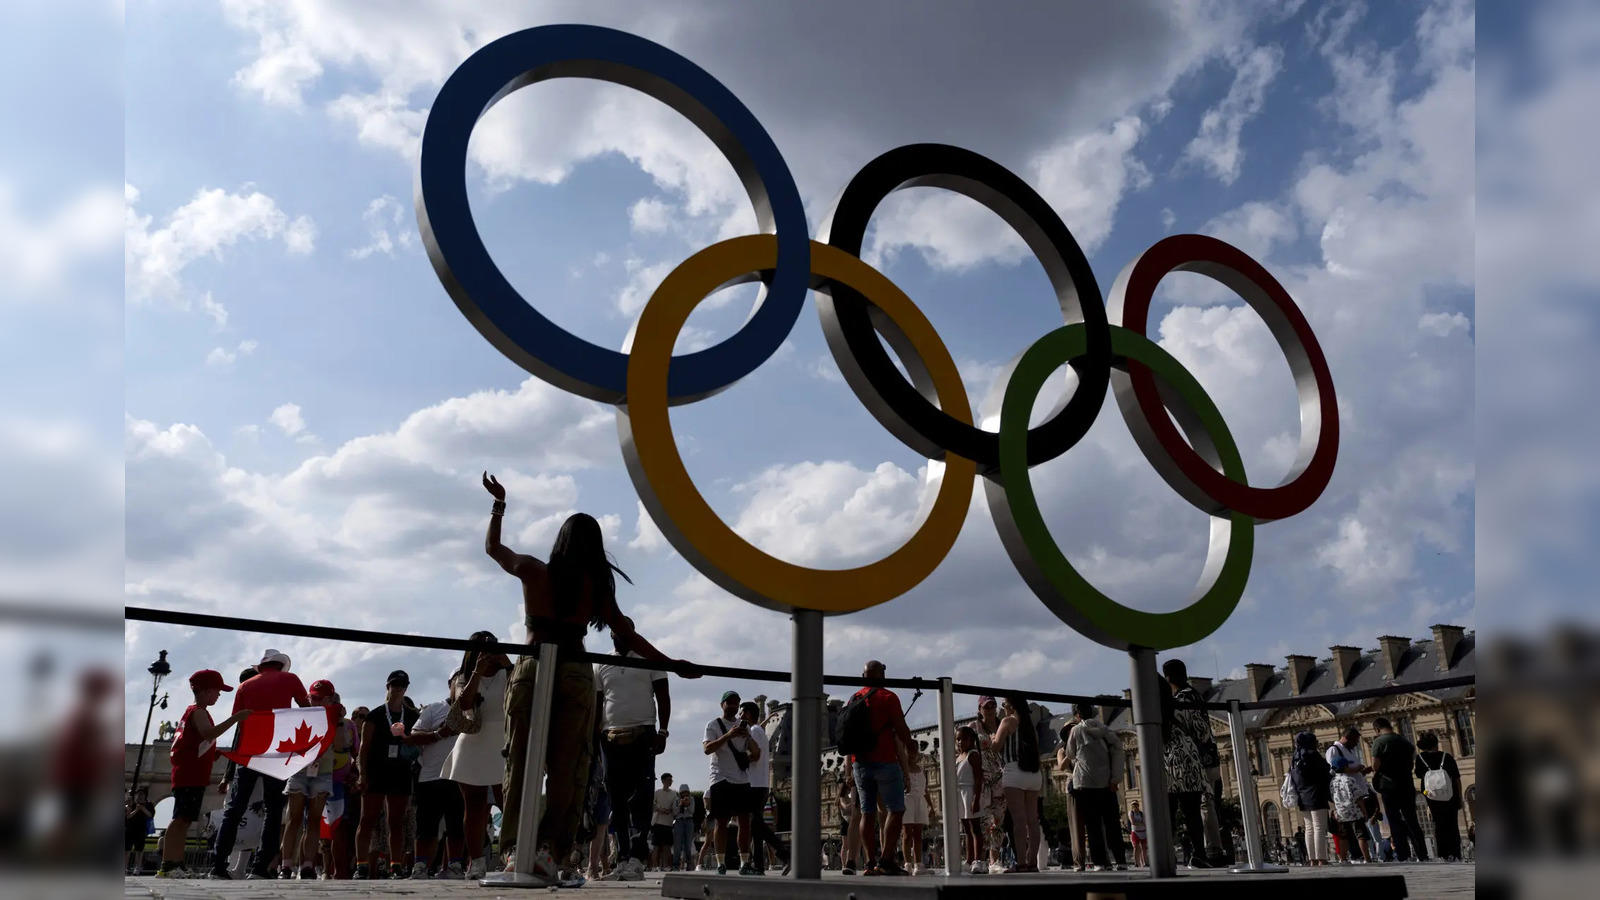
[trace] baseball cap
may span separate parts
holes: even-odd
[[[189,679],[190,687],[196,690],[213,689],[230,692],[234,689],[227,685],[220,673],[214,670],[206,669],[194,672]]]
[[[335,688],[331,681],[324,679],[319,679],[311,684],[308,692],[311,697],[316,698],[324,697],[336,693]]]
[[[730,699],[737,700],[741,699],[739,694],[735,691],[729,690],[722,694],[719,702],[725,703]]]
[[[397,669],[388,674],[385,684],[387,685],[399,683],[409,685],[409,675],[403,670]]]

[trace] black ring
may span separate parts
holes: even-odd
[[[1071,232],[1047,202],[1023,180],[999,164],[970,150],[942,144],[911,144],[892,149],[863,166],[844,189],[818,239],[859,257],[866,229],[877,206],[893,191],[914,186],[940,187],[972,198],[997,214],[1018,233],[1042,263],[1055,291],[1066,323],[1086,325],[1087,353],[1072,362],[1080,383],[1065,407],[1029,432],[1027,461],[1032,467],[1061,455],[1082,439],[1097,416],[1107,394],[1112,360],[1111,340],[1103,297],[1087,260]],[[952,418],[934,405],[931,385],[915,363],[916,355],[901,352],[899,336],[866,298],[842,284],[829,284],[819,295],[819,312],[829,348],[858,398],[889,431],[915,451],[934,459],[950,451],[991,469],[999,467],[999,435]],[[900,355],[917,386],[907,382],[877,338],[880,331]]]

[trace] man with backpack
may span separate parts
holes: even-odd
[[[718,875],[726,874],[730,863],[738,858],[727,842],[727,827],[730,817],[737,820],[739,850],[749,853],[751,836],[750,809],[751,805],[749,767],[760,759],[760,750],[750,739],[748,726],[739,719],[740,695],[731,689],[720,696],[721,716],[709,721],[705,730],[703,748],[708,757],[710,786],[705,795],[709,814],[715,823],[712,852],[722,854],[717,870]],[[741,875],[759,874],[748,859],[740,870]]]
[[[1402,736],[1395,733],[1389,720],[1379,716],[1372,724],[1377,735],[1372,745],[1373,765],[1373,785],[1381,799],[1390,829],[1397,861],[1407,862],[1413,847],[1418,862],[1428,861],[1424,835],[1418,820],[1413,775],[1416,754],[1414,746]]]
[[[1418,737],[1415,773],[1422,781],[1423,792],[1435,825],[1436,842],[1439,856],[1447,861],[1459,861],[1461,857],[1461,841],[1458,820],[1462,799],[1459,769],[1451,754],[1440,749],[1438,737],[1431,731]]]
[[[903,746],[907,753],[918,753],[918,748],[907,726],[898,696],[885,688],[868,685],[852,696],[842,712],[837,751],[851,756],[858,793],[864,843],[868,860],[864,875],[905,876],[909,874],[894,858],[894,848],[898,846],[905,807],[904,785],[896,742]],[[868,660],[861,676],[869,680],[882,680],[886,674],[886,666],[878,660]],[[884,845],[881,859],[876,814],[880,800],[887,814],[883,837]]]

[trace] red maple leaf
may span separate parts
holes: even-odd
[[[303,755],[311,749],[318,746],[321,742],[312,738],[312,729],[308,722],[303,721],[295,730],[292,741],[288,739],[278,742],[277,752],[286,752],[296,755]]]

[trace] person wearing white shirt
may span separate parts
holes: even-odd
[[[623,881],[642,881],[648,856],[647,833],[654,814],[655,757],[664,750],[671,705],[666,672],[647,668],[603,664],[595,669],[606,775],[605,781],[612,808],[611,830],[617,837],[619,859],[609,879]],[[641,659],[637,652],[627,651],[624,658]]]
[[[673,788],[673,776],[669,773],[663,773],[660,777],[661,788],[655,791],[652,800],[652,816],[650,824],[651,846],[652,844],[651,865],[658,870],[666,870],[670,866],[674,842],[674,812],[677,805],[677,792]]]
[[[464,878],[464,800],[458,783],[444,778],[443,769],[456,744],[457,735],[443,726],[460,682],[453,677],[447,680],[450,698],[424,705],[419,712],[412,734],[423,744],[419,753],[420,770],[416,794],[417,831],[412,879],[425,877],[438,845],[440,826],[442,820],[446,844],[446,856],[437,877],[459,880]]]
[[[789,871],[789,857],[778,836],[766,821],[764,813],[770,790],[770,763],[768,738],[760,723],[760,708],[756,703],[747,701],[740,704],[740,721],[749,728],[749,739],[759,753],[754,757],[762,761],[752,764],[749,770],[748,806],[751,819],[752,862],[757,875],[764,874],[767,860],[766,848],[770,847],[784,864],[784,875]]]
[[[750,837],[749,785],[751,767],[758,762],[765,766],[761,752],[749,739],[749,727],[739,719],[740,695],[731,689],[721,695],[721,716],[708,721],[704,734],[703,749],[708,758],[710,787],[705,795],[711,819],[715,822],[712,851],[722,855],[716,872],[721,876],[738,857],[728,845],[727,825],[730,818],[737,821],[740,850],[748,852]],[[756,875],[753,865],[747,861],[739,874]]]

